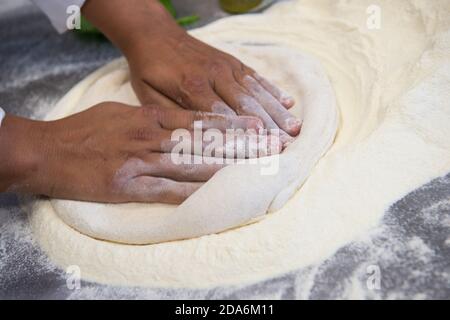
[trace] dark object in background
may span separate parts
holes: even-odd
[[[252,12],[258,12],[266,8],[276,0],[219,0],[220,5],[223,10],[227,12],[232,14],[236,14]]]
[[[223,10],[224,10],[230,13],[244,13],[250,11],[250,10],[255,8],[261,4],[263,0],[219,0],[220,4]]]

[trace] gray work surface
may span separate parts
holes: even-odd
[[[178,290],[111,287],[83,281],[79,290],[69,290],[66,284],[66,273],[52,264],[34,241],[27,222],[27,214],[19,206],[17,197],[12,194],[0,194],[0,299],[28,298],[32,299],[127,298],[171,299],[176,298],[201,299],[252,299],[263,298],[286,299],[323,299],[344,298],[350,296],[387,299],[404,298],[431,299],[450,297],[450,175],[435,180],[407,195],[389,208],[384,217],[381,225],[365,237],[341,249],[321,264],[313,266],[253,285],[240,287],[217,288],[209,290]],[[58,35],[43,15],[25,0],[0,0],[0,104],[9,113],[40,119],[56,101],[74,85],[94,70],[121,54],[109,43],[90,37],[81,37],[71,33]],[[199,13],[202,17],[201,25],[226,15],[218,7],[216,1],[180,0],[175,2],[181,14]],[[379,289],[371,287],[371,273],[380,271],[381,280]]]

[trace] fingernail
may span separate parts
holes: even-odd
[[[291,96],[287,95],[282,97],[281,98],[281,102],[284,106],[288,108],[292,107],[295,103],[295,99]]]
[[[295,136],[299,134],[300,132],[301,127],[302,123],[299,119],[294,118],[290,118],[286,120],[286,123],[289,133]]]

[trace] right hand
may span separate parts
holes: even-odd
[[[259,119],[252,117],[229,116],[183,110],[169,110],[153,106],[133,107],[113,102],[105,102],[97,105],[85,111],[60,120],[48,122],[29,121],[31,126],[26,129],[30,134],[26,143],[34,141],[33,146],[21,149],[21,158],[37,159],[34,169],[13,184],[10,190],[44,195],[57,198],[65,199],[115,203],[132,202],[146,202],[181,203],[224,165],[219,164],[177,165],[172,162],[170,156],[170,148],[174,145],[170,142],[172,130],[179,128],[192,129],[193,122],[201,120],[204,129],[215,128],[223,131],[229,128],[253,129],[257,130],[264,125]],[[7,118],[5,125],[7,130],[20,117]],[[29,156],[22,153],[30,152]]]

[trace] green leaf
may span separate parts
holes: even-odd
[[[171,0],[160,0],[161,3],[168,11],[173,17],[176,17],[176,11],[173,5]]]
[[[190,15],[192,16],[187,16],[179,18],[176,20],[179,25],[182,26],[187,26],[192,24],[200,20],[200,17],[197,15]]]
[[[102,33],[97,29],[83,16],[81,16],[81,28],[74,31],[83,34],[95,34],[97,35]],[[196,22],[201,18],[195,14],[190,16],[183,17],[176,19],[177,23],[181,26],[186,26]],[[175,18],[176,16],[176,11],[173,5],[171,0],[159,0],[169,13]]]
[[[81,33],[88,34],[100,34],[100,31],[93,26],[84,16],[81,16],[81,28],[75,30]]]

